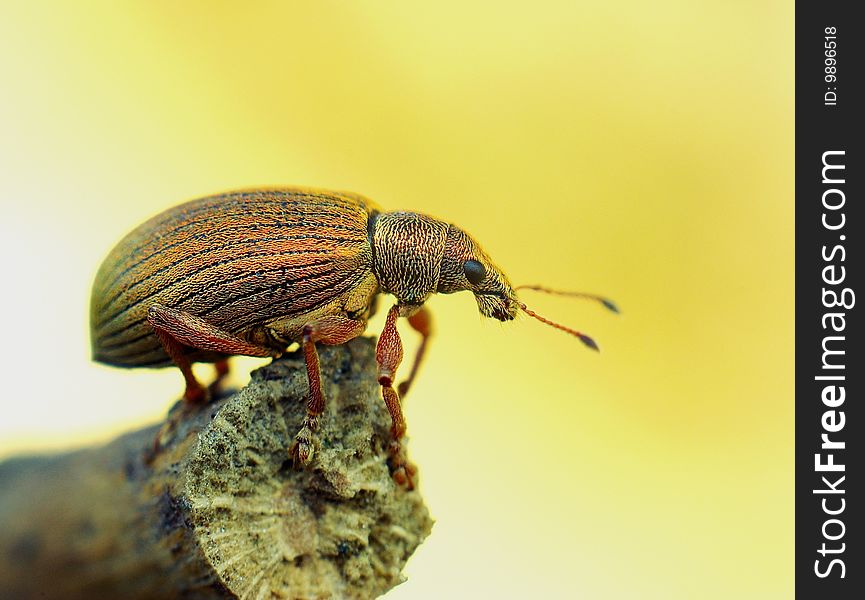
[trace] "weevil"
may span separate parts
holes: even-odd
[[[425,353],[433,324],[424,303],[434,293],[473,292],[480,314],[502,321],[512,321],[520,311],[578,337],[588,347],[598,349],[591,337],[541,317],[521,303],[506,276],[472,238],[459,227],[416,212],[385,212],[367,198],[354,193],[296,188],[233,192],[194,200],[165,211],[139,226],[117,244],[98,270],[91,296],[91,335],[93,360],[121,367],[162,367],[176,364],[186,380],[184,399],[188,406],[206,401],[207,392],[190,370],[193,362],[214,362],[218,381],[226,374],[228,356],[277,357],[296,342],[304,354],[309,388],[306,416],[289,449],[295,464],[307,464],[314,451],[314,434],[325,406],[316,344],[342,344],[362,334],[382,292],[395,297],[376,345],[377,377],[392,422],[389,465],[396,481],[411,488],[414,469],[406,460],[400,444],[406,430],[400,402],[410,388]],[[397,388],[393,387],[404,350],[395,324],[402,316],[422,338],[407,378]],[[613,303],[598,296],[579,294],[598,300],[615,311]],[[538,286],[523,287],[556,293]]]

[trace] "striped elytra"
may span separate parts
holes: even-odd
[[[353,194],[297,189],[284,189],[229,193],[188,202],[161,213],[132,231],[110,253],[96,275],[91,300],[91,334],[93,357],[98,361],[119,366],[165,366],[171,362],[147,319],[148,310],[154,303],[188,312],[230,333],[247,339],[272,318],[307,314],[373,282],[371,242],[367,225],[378,209],[369,201]]]

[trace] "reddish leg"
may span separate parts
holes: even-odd
[[[332,345],[342,344],[360,335],[366,329],[366,322],[352,319],[342,316],[325,316],[306,324],[303,329],[302,347],[305,359],[309,384],[309,395],[307,407],[307,414],[303,421],[302,426],[288,452],[297,466],[309,462],[314,452],[313,433],[317,430],[320,416],[324,409],[325,402],[321,386],[321,378],[318,354],[315,346],[316,342]]]
[[[190,362],[186,356],[185,351],[185,347],[169,334],[164,331],[159,329],[154,326],[155,332],[167,353],[180,370],[184,377],[186,385],[184,395],[184,399],[189,405],[202,403],[206,400],[207,394],[205,389],[197,380],[192,371]]]
[[[196,379],[193,373],[186,352],[187,348],[223,353],[229,355],[237,354],[261,357],[274,356],[274,351],[263,347],[253,345],[214,326],[200,318],[182,311],[156,304],[148,309],[148,319],[168,354],[182,372],[186,382],[185,400],[190,403],[204,402],[207,395],[206,391]],[[224,370],[227,374],[227,363]]]
[[[432,322],[431,313],[424,307],[407,319],[410,326],[422,336],[420,344],[416,352],[414,361],[408,377],[400,383],[397,389],[400,398],[404,400],[407,393],[410,388],[425,355],[429,337],[432,335]]]
[[[397,369],[403,357],[403,348],[396,326],[396,320],[400,312],[400,307],[396,305],[389,310],[386,320],[385,326],[379,338],[376,349],[376,357],[378,368],[378,380],[382,388],[382,397],[392,418],[391,434],[392,438],[389,449],[390,455],[390,466],[393,477],[397,484],[404,485],[409,489],[414,489],[413,477],[416,473],[416,468],[407,461],[400,442],[406,431],[406,425],[401,409],[399,396],[393,385]]]

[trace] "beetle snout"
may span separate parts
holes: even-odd
[[[493,312],[492,317],[502,322],[509,321],[514,319],[514,315],[510,314],[507,310],[497,310]]]
[[[503,322],[512,320],[515,318],[518,308],[517,304],[508,297],[500,293],[476,293],[475,296],[480,312],[485,316],[490,317]]]

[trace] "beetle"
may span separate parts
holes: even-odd
[[[208,394],[190,370],[193,362],[215,362],[218,382],[226,373],[228,356],[278,357],[296,341],[304,353],[309,389],[306,416],[289,449],[295,464],[307,464],[314,451],[313,435],[325,406],[316,344],[342,344],[362,334],[382,292],[396,297],[376,346],[377,376],[392,423],[389,466],[396,482],[412,487],[413,467],[407,462],[400,444],[406,429],[400,403],[414,379],[432,331],[431,318],[423,303],[434,293],[473,292],[481,315],[503,321],[513,320],[520,311],[574,335],[589,347],[598,350],[592,338],[539,316],[517,300],[516,291],[479,245],[459,227],[417,212],[386,212],[359,194],[304,188],[284,188],[232,192],[193,200],[160,213],[135,229],[117,244],[99,268],[92,289],[90,322],[93,360],[118,367],[178,367],[186,380],[184,399],[188,407],[204,402]],[[409,375],[396,389],[393,384],[404,352],[395,323],[402,316],[422,337]],[[615,311],[609,300],[589,294],[578,294],[598,300]],[[524,287],[558,293],[538,286]]]

